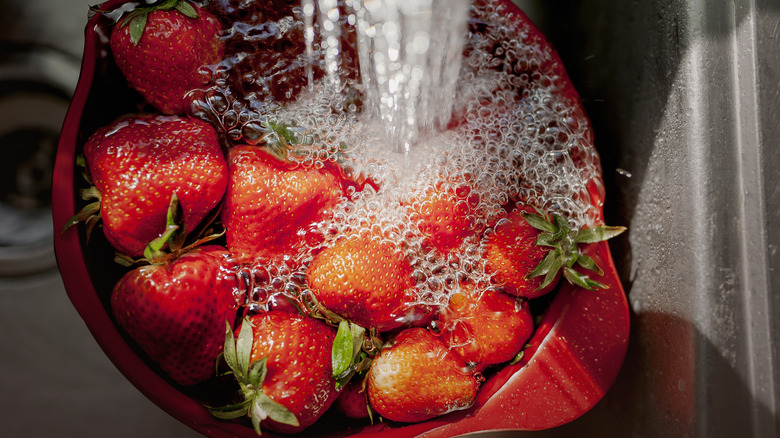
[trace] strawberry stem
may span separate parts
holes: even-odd
[[[187,17],[193,19],[197,19],[199,16],[197,12],[191,4],[185,1],[179,1],[175,3],[175,9]]]
[[[87,221],[91,217],[99,213],[100,209],[100,201],[96,201],[89,204],[84,207],[75,215],[70,218],[66,223],[63,228],[61,232],[63,233],[73,226],[81,222]]]
[[[272,154],[281,160],[286,161],[291,150],[299,143],[293,131],[288,124],[280,122],[278,123],[272,120],[266,120],[264,124],[269,132],[265,138],[267,150]]]
[[[336,326],[346,319],[329,310],[319,302],[315,295],[310,290],[306,289],[305,293],[301,294],[297,297],[305,308],[304,313],[307,313],[311,317],[323,320],[330,325]]]
[[[526,277],[530,279],[544,275],[544,279],[536,290],[541,290],[549,286],[555,279],[560,270],[563,269],[563,277],[572,284],[591,290],[606,288],[606,286],[573,269],[574,264],[603,276],[603,271],[592,258],[582,253],[579,248],[580,243],[593,243],[605,241],[620,234],[625,231],[626,227],[602,226],[585,229],[572,229],[564,216],[557,214],[550,215],[536,208],[537,214],[526,212],[521,214],[529,225],[541,232],[534,244],[551,248],[542,260]]]
[[[294,123],[290,123],[266,119],[263,123],[263,127],[268,131],[263,138],[266,143],[264,145],[269,152],[281,160],[285,161],[289,159],[290,154],[297,155],[303,155],[310,151],[313,145],[315,151],[320,150],[326,151],[328,155],[336,157],[336,161],[343,164],[346,160],[346,152],[348,148],[345,143],[333,144],[324,141],[315,133],[308,132]]]
[[[76,166],[82,168],[82,175],[85,181],[91,186],[87,189],[80,190],[80,198],[85,201],[96,200],[85,206],[65,223],[60,233],[63,233],[73,226],[83,221],[86,226],[86,242],[89,243],[90,238],[95,226],[100,220],[100,209],[102,198],[102,194],[99,189],[93,185],[87,170],[87,165],[86,158],[82,153],[76,157]]]
[[[346,320],[342,320],[339,325],[332,349],[331,355],[333,372],[333,377],[337,379],[336,388],[340,388],[346,385],[353,375],[367,368],[366,360],[370,361],[363,350],[364,341],[366,333],[365,328]]]
[[[153,263],[158,260],[165,258],[169,254],[162,250],[167,245],[169,246],[171,253],[179,253],[186,237],[186,230],[183,221],[183,211],[175,191],[171,197],[166,216],[166,226],[160,236],[150,242],[146,247],[144,251],[144,257]]]
[[[230,370],[220,375],[233,374],[239,386],[237,394],[241,402],[219,407],[206,406],[209,412],[216,418],[228,420],[248,416],[257,435],[262,435],[260,424],[267,419],[296,427],[300,425],[295,415],[283,405],[273,400],[263,392],[262,386],[267,374],[267,356],[250,363],[253,340],[253,326],[248,318],[244,318],[241,326],[239,336],[235,336],[230,324],[226,321],[225,343],[222,355],[218,358],[217,370],[222,360],[226,363]]]
[[[148,16],[151,12],[175,10],[187,17],[196,20],[199,16],[195,8],[188,2],[184,0],[163,0],[150,5],[136,8],[119,22],[119,27],[129,26],[128,30],[131,42],[135,45],[138,45],[143,35],[148,20]],[[98,12],[105,13],[107,12],[97,9],[92,9]]]
[[[148,13],[143,13],[133,16],[129,21],[129,28],[130,40],[134,45],[138,45],[143,34],[147,23],[148,17]]]

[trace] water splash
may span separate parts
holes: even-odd
[[[308,61],[305,66],[307,81],[310,91],[313,91],[314,85],[314,76],[313,72],[314,52],[315,28],[314,24],[315,8],[315,0],[301,0],[302,11],[304,19],[304,38],[306,46],[306,56]]]
[[[340,86],[339,61],[342,13],[348,13],[346,24],[357,29],[357,48],[365,108],[380,126],[391,150],[408,155],[414,143],[436,132],[443,131],[450,119],[461,62],[471,0],[346,0],[344,11],[340,10],[338,0],[317,0],[327,85],[337,90]],[[302,0],[304,14],[307,18],[306,37],[310,48],[314,40],[312,19],[308,19],[314,10],[314,0]]]
[[[342,34],[341,13],[338,0],[318,0],[320,11],[320,28],[322,41],[321,44],[324,55],[326,77],[328,82],[327,85],[333,89],[338,90],[341,84],[340,60],[341,52],[341,40]]]
[[[334,209],[332,218],[315,231],[325,239],[294,257],[295,266],[308,266],[313,255],[345,234],[379,228],[382,235],[399,243],[412,265],[417,286],[415,303],[436,306],[446,302],[459,287],[459,279],[468,278],[481,291],[491,286],[479,235],[466,236],[456,258],[427,250],[418,213],[430,187],[456,190],[466,180],[469,185],[469,216],[476,227],[487,233],[514,202],[525,202],[567,216],[575,227],[599,224],[603,191],[601,169],[587,117],[573,94],[551,49],[528,23],[516,21],[502,0],[474,0],[455,92],[436,95],[455,97],[452,121],[445,132],[438,132],[412,145],[411,158],[391,151],[383,131],[371,127],[374,118],[366,114],[365,87],[356,71],[358,20],[357,0],[338,0],[338,12],[327,13],[320,0],[307,0],[301,8],[288,5],[290,11],[274,11],[274,2],[241,2],[245,10],[237,9],[229,42],[237,47],[212,87],[203,90],[195,106],[197,116],[212,122],[232,145],[263,142],[263,122],[269,118],[290,124],[301,141],[301,148],[292,159],[304,167],[340,166],[347,177],[362,180],[367,177],[375,184],[350,193],[350,199]],[[281,265],[267,272],[266,266],[257,266],[257,276],[272,289],[261,289],[251,301],[264,304],[262,293],[274,294],[281,290],[296,290],[306,273]],[[322,45],[321,20],[334,17],[340,33],[339,46]],[[300,18],[293,30],[267,22],[245,23],[246,17],[274,17],[275,23],[286,23],[290,14]],[[325,49],[336,48],[341,59],[331,72],[340,70],[340,75],[328,79]],[[306,60],[316,60],[311,72],[314,80],[306,90]],[[311,31],[311,53],[304,46],[307,26]],[[257,48],[257,54],[243,50],[249,45]],[[429,48],[436,41],[429,35]],[[293,90],[288,96],[277,91]],[[251,72],[251,84],[244,79]],[[212,8],[222,3],[210,2]]]

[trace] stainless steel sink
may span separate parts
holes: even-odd
[[[623,371],[607,397],[583,418],[543,436],[573,436],[583,431],[592,436],[637,437],[774,437],[780,434],[778,407],[780,400],[780,352],[776,347],[780,333],[780,228],[780,150],[777,146],[780,130],[780,55],[779,51],[780,3],[773,1],[574,1],[525,1],[543,31],[558,48],[593,122],[608,189],[606,211],[608,223],[628,226],[630,231],[612,244],[633,312],[633,334]]]
[[[614,241],[612,247],[631,305],[634,329],[626,363],[615,385],[594,410],[569,425],[543,432],[497,432],[480,436],[717,437],[771,437],[780,435],[778,404],[780,400],[780,351],[776,347],[780,330],[780,266],[780,148],[776,147],[780,133],[780,2],[773,0],[689,0],[607,1],[517,0],[558,49],[593,121],[608,189],[606,211],[609,224],[629,226],[629,232]],[[67,299],[51,255],[51,233],[58,231],[48,218],[45,178],[51,137],[56,133],[77,77],[89,0],[4,0],[0,5],[0,147],[9,139],[30,149],[12,169],[22,169],[13,198],[9,183],[1,184],[0,226],[13,220],[14,232],[0,231],[0,341],[3,429],[6,436],[110,436],[184,437],[196,434],[153,405],[127,382],[100,351]],[[9,162],[11,153],[2,148],[2,164]]]
[[[50,205],[51,174],[57,138],[78,74],[89,0],[3,0],[0,4],[0,333],[0,351],[1,363],[0,384],[3,436],[16,437],[76,436],[81,437],[177,437],[198,436],[195,432],[169,416],[144,397],[117,371],[97,345],[67,298],[53,257],[52,234],[59,229],[52,224]]]

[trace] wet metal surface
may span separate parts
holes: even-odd
[[[780,82],[780,56],[776,53],[780,26],[780,3],[768,1],[718,1],[580,2],[533,2],[540,26],[558,48],[592,119],[609,189],[606,212],[608,223],[629,226],[629,232],[612,244],[634,316],[633,335],[625,367],[607,398],[582,419],[543,436],[570,436],[583,431],[595,436],[646,437],[679,436],[696,437],[777,436],[780,431],[777,339],[780,302],[773,294],[780,284],[778,252],[780,197],[777,168],[780,158],[777,146]]]

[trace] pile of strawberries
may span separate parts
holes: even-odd
[[[529,301],[552,291],[561,277],[590,290],[602,287],[586,275],[599,269],[592,260],[578,251],[578,244],[604,240],[623,231],[615,226],[572,231],[567,220],[514,200],[506,205],[507,214],[488,228],[471,223],[468,182],[453,186],[434,186],[403,206],[415,214],[424,249],[434,254],[456,255],[466,238],[480,238],[493,284],[485,289],[464,276],[445,305],[423,305],[415,300],[416,277],[403,249],[378,227],[327,238],[320,225],[332,219],[334,210],[364,189],[383,190],[374,180],[346,172],[335,162],[306,168],[293,158],[295,141],[284,126],[264,125],[264,136],[253,144],[232,144],[212,124],[187,114],[196,91],[215,79],[214,68],[225,56],[225,39],[219,19],[201,6],[182,0],[166,0],[128,12],[115,24],[109,41],[114,59],[127,81],[155,111],[128,115],[96,131],[83,145],[84,164],[91,187],[83,191],[84,200],[92,200],[67,226],[83,223],[91,234],[99,227],[126,271],[116,283],[110,297],[111,312],[117,324],[170,379],[185,387],[233,375],[235,394],[225,406],[208,406],[214,416],[232,421],[246,416],[255,428],[294,433],[309,427],[332,407],[347,418],[417,422],[473,405],[485,371],[519,358],[535,327]],[[257,266],[281,266],[302,274],[294,286],[267,284]],[[250,297],[258,286],[281,291],[260,306]]]

